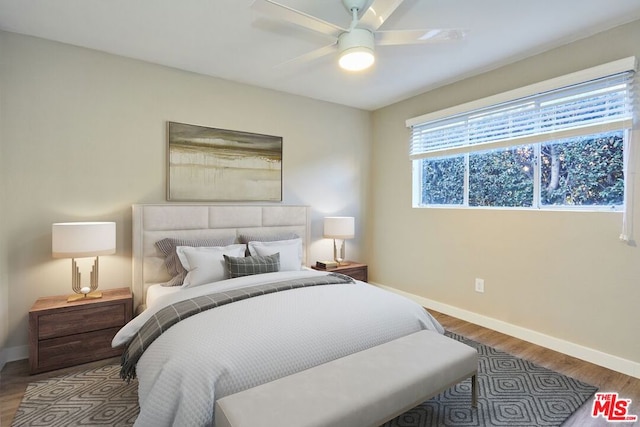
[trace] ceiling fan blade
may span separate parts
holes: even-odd
[[[375,39],[377,45],[394,45],[415,44],[432,43],[448,41],[455,41],[464,39],[467,33],[467,30],[455,29],[425,29],[421,30],[406,30],[384,31],[378,31],[374,33]]]
[[[404,0],[374,0],[362,15],[359,21],[359,27],[367,28],[373,31],[377,30],[397,8]]]
[[[283,20],[294,24],[332,37],[336,37],[341,33],[347,31],[338,26],[320,19],[271,0],[255,0],[251,8],[275,18]]]
[[[286,61],[277,65],[276,64],[276,68],[285,67],[306,62],[310,62],[327,55],[332,54],[337,52],[337,43],[333,43],[333,44],[317,49],[292,59]]]

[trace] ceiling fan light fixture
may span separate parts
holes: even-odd
[[[372,33],[365,29],[356,29],[341,34],[338,40],[338,46],[340,54],[339,59],[339,64],[341,68],[351,71],[360,71],[368,68],[375,62],[374,49],[374,37]]]
[[[349,71],[360,71],[369,68],[375,61],[375,57],[373,53],[369,48],[363,47],[355,47],[346,50],[341,53],[339,60],[340,67]]]

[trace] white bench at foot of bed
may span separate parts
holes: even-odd
[[[477,377],[478,355],[474,348],[432,331],[424,330],[389,342],[247,390],[217,400],[215,407],[215,427],[279,427],[283,426],[312,427],[326,426],[339,427],[379,426],[467,378],[472,377],[471,406],[475,407],[477,400]]]

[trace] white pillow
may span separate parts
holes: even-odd
[[[248,242],[248,247],[249,251],[252,256],[265,256],[272,255],[276,253],[280,253],[280,271],[297,271],[302,269],[302,263],[303,255],[301,238],[277,241],[252,241]]]
[[[238,257],[243,257],[245,253],[246,247],[244,244],[234,244],[223,247],[198,247],[180,246],[176,247],[176,252],[179,259],[187,274],[182,285],[183,288],[193,287],[208,283],[219,281],[227,278],[223,255]]]

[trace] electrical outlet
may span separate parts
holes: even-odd
[[[475,281],[475,291],[480,293],[484,293],[484,280],[480,278],[476,278]]]

